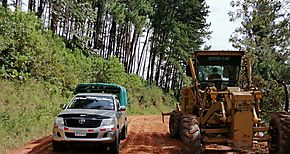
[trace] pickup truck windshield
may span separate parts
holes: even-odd
[[[115,108],[114,104],[113,97],[109,96],[78,96],[73,99],[71,104],[69,105],[68,109],[91,109],[108,110],[114,110]]]

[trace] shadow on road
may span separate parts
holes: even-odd
[[[97,154],[95,153],[102,154],[109,154],[110,152],[101,147],[92,146],[88,146],[84,145],[82,146],[69,146],[64,150],[66,151],[60,152],[54,152],[51,147],[46,151],[50,151],[49,152],[45,154]]]

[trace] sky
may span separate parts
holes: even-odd
[[[211,39],[205,43],[207,44],[205,45],[211,45],[211,50],[236,50],[234,49],[229,41],[230,36],[234,31],[240,24],[236,22],[231,22],[229,21],[230,17],[229,18],[228,13],[230,10],[234,11],[232,7],[231,9],[230,2],[232,0],[206,0],[207,5],[209,5],[209,12],[210,10],[209,16],[207,19],[207,23],[211,23],[210,30],[211,32],[212,30]]]

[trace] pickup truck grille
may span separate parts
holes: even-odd
[[[98,133],[87,133],[86,136],[75,136],[75,133],[65,132],[65,136],[69,138],[97,138],[98,137]]]
[[[88,119],[72,118],[65,118],[64,121],[64,125],[68,127],[83,128],[95,128],[99,127],[102,121],[101,119]]]

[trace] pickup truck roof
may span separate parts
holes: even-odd
[[[120,101],[120,105],[123,106],[128,106],[127,92],[125,88],[125,87],[116,84],[102,83],[81,83],[83,84],[79,84],[75,89],[74,94],[85,93],[106,93],[113,94],[117,95]]]

